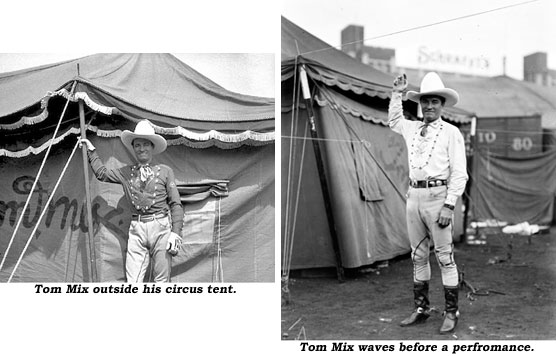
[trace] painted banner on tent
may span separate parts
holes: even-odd
[[[14,232],[38,172],[42,157],[33,156],[17,159],[1,158],[0,171],[4,184],[0,185],[0,250],[5,261],[3,268],[0,272],[0,281],[6,281],[13,271],[13,281],[81,281],[90,279],[90,265],[87,255],[87,243],[86,238],[87,226],[83,169],[79,155],[75,154],[57,191],[47,206],[46,204],[72,150],[54,149],[46,164],[32,194],[16,234]],[[111,219],[123,212],[114,209],[100,213],[102,202],[96,200],[93,211],[96,220],[110,224]],[[30,243],[15,273],[14,268],[30,238]],[[33,237],[30,236],[37,223],[38,227]],[[8,252],[7,249],[10,241],[13,241]],[[38,222],[42,213],[44,218]],[[123,228],[114,226],[118,231]]]

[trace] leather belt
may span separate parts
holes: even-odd
[[[413,188],[427,188],[447,185],[447,180],[445,179],[439,179],[435,180],[410,180],[409,185]]]
[[[132,221],[147,222],[154,221],[152,220],[162,219],[168,216],[167,212],[162,212],[164,213],[159,213],[143,215],[132,215]]]

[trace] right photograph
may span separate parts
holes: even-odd
[[[446,2],[302,1],[282,0],[281,29],[281,340],[494,340],[511,343],[520,340],[556,340],[556,210],[556,43],[549,38],[556,30],[546,15],[556,10],[554,5],[544,1],[470,1],[446,6]]]

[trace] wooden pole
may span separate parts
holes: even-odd
[[[92,282],[98,282],[96,262],[96,256],[93,235],[93,228],[92,209],[90,189],[89,182],[88,167],[87,146],[82,144],[82,157],[84,173],[85,183],[86,203],[88,227],[88,234],[89,258],[91,266],[91,278]],[[84,106],[83,100],[79,100],[79,109],[80,123],[81,137],[85,139],[86,137]]]
[[[476,172],[474,165],[478,158],[475,157],[477,154],[476,130],[477,118],[473,116],[470,131],[470,150],[471,154],[469,160],[467,163],[469,174],[469,179],[467,185],[465,189],[466,195],[466,202],[464,218],[463,225],[463,230],[464,242],[467,242],[467,229],[469,214],[471,207],[471,195],[472,191],[471,189],[475,179],[474,175]]]
[[[304,67],[300,67],[300,74],[303,92],[304,97],[307,109],[308,117],[310,124],[310,129],[317,167],[319,175],[321,188],[323,196],[327,218],[329,223],[330,233],[332,238],[332,242],[335,255],[337,277],[339,282],[342,283],[345,281],[344,272],[339,246],[339,242],[336,230],[336,226],[333,213],[332,212],[332,208],[326,175],[323,162],[317,129],[316,130],[315,116],[312,107],[311,98],[306,73]]]

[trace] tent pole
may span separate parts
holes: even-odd
[[[477,118],[473,116],[470,131],[470,149],[471,155],[468,163],[469,179],[467,185],[465,189],[466,195],[466,203],[464,216],[463,227],[463,232],[464,242],[467,242],[468,235],[467,234],[467,228],[469,216],[471,205],[471,189],[475,179],[473,175],[475,174],[476,170],[474,166],[477,147],[476,137],[476,130]]]
[[[329,222],[330,232],[332,238],[332,242],[335,255],[337,277],[339,282],[342,283],[345,281],[344,272],[339,246],[339,242],[336,230],[336,225],[334,219],[326,175],[325,173],[319,140],[318,133],[316,129],[315,116],[312,106],[310,93],[306,74],[304,66],[300,66],[300,73],[304,99],[307,109],[308,117],[310,124],[310,131],[317,165],[327,218]]]
[[[88,231],[89,258],[91,266],[91,278],[92,282],[98,282],[97,274],[96,257],[93,236],[93,228],[92,209],[90,189],[89,182],[87,149],[86,145],[82,145],[82,157],[84,173],[85,182],[86,204],[87,211]],[[84,140],[86,137],[85,119],[84,110],[84,105],[83,100],[79,99],[79,108],[80,124],[81,136]]]

